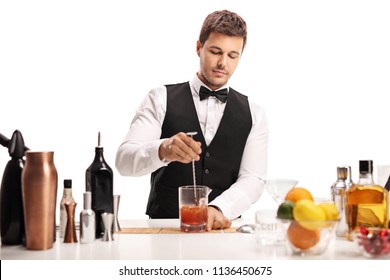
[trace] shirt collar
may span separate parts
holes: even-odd
[[[190,85],[194,90],[197,95],[199,95],[199,91],[201,86],[203,86],[211,90],[211,89],[202,82],[197,75],[196,73],[190,81]],[[222,87],[217,89],[218,90],[222,89],[227,88],[229,92],[229,88],[228,84],[227,84]]]

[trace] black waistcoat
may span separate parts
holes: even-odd
[[[209,202],[230,187],[237,179],[243,152],[247,138],[251,129],[252,121],[249,105],[247,97],[230,88],[223,116],[217,131],[211,143],[207,146],[204,139],[188,82],[167,86],[167,111],[162,127],[161,138],[168,138],[179,132],[199,132],[193,138],[202,143],[202,153],[199,161],[195,161],[196,179],[196,184],[210,187],[212,191],[209,196]],[[153,218],[179,218],[178,199],[178,186],[193,185],[192,164],[185,164],[173,162],[167,166],[157,170],[151,174],[151,187],[146,214]]]

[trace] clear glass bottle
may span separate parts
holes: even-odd
[[[60,203],[60,225],[59,229],[61,238],[64,238],[65,234],[66,227],[67,221],[67,213],[65,208],[65,204],[75,202],[72,192],[72,180],[70,179],[65,179],[63,183],[64,183],[63,195],[61,200]]]
[[[96,238],[102,238],[104,231],[104,226],[102,223],[101,214],[105,212],[109,213],[113,213],[113,172],[111,168],[107,163],[104,158],[103,151],[103,147],[100,146],[100,133],[99,131],[98,140],[98,145],[95,149],[95,157],[92,163],[86,171],[86,191],[90,191],[92,195],[92,209],[95,213],[96,221]]]
[[[375,183],[373,177],[373,160],[361,160],[359,163],[359,178],[358,182],[347,190],[346,197],[346,210],[348,229],[348,239],[352,240],[352,235],[353,231],[361,226],[372,227],[388,227],[389,218],[388,215],[388,191],[381,186]]]
[[[346,221],[346,192],[353,184],[351,177],[351,166],[337,166],[337,179],[335,183],[331,187],[331,198],[339,212],[340,221],[339,222],[336,229],[336,236],[341,237],[347,237],[348,227]]]

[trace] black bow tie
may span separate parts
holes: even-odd
[[[203,86],[201,86],[199,92],[200,99],[201,101],[211,96],[214,96],[222,102],[225,103],[227,100],[227,95],[228,91],[227,88],[222,89],[217,91],[212,91]]]

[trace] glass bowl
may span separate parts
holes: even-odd
[[[293,254],[298,255],[304,256],[311,255],[320,255],[326,251],[330,243],[335,237],[335,231],[338,220],[312,221],[298,221],[286,219],[277,219],[280,224],[286,241]]]
[[[353,232],[353,241],[356,245],[360,253],[367,257],[376,258],[374,257],[389,256],[390,254],[390,229],[387,229],[375,227],[365,227],[361,226],[359,230]]]

